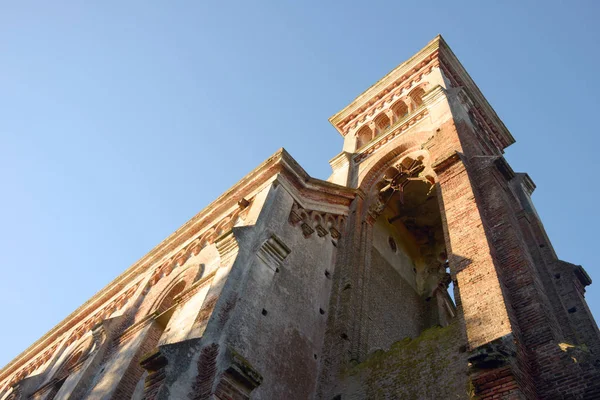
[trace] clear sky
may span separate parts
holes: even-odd
[[[1,305],[0,366],[9,361],[280,147],[285,147],[311,175],[326,180],[330,172],[328,161],[341,150],[342,138],[326,120],[372,84],[441,33],[517,140],[505,154],[515,170],[528,172],[538,186],[533,198],[560,259],[584,266],[595,281],[586,297],[596,317],[600,317],[600,274],[594,254],[598,216],[598,124],[600,83],[597,77],[600,37],[598,1],[426,1],[199,1],[159,2],[139,1],[3,2],[0,6],[0,202]]]

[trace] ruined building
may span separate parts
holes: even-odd
[[[514,139],[442,38],[437,37],[409,60],[401,64],[329,120],[344,138],[343,150],[329,162],[334,172],[326,181],[310,177],[285,150],[278,151],[61,322],[0,371],[0,399],[309,399],[332,400],[361,399],[459,399],[478,398],[543,399],[600,398],[600,334],[584,299],[585,287],[592,282],[582,267],[558,259],[530,199],[535,186],[527,174],[514,172],[502,155]]]

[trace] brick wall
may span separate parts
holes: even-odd
[[[125,372],[120,379],[117,387],[113,394],[112,398],[117,399],[124,399],[131,398],[138,383],[145,371],[140,365],[140,361],[148,354],[155,351],[159,340],[163,332],[164,328],[156,322],[152,322],[147,332],[145,333],[143,341],[135,353],[128,366]]]
[[[377,349],[388,349],[392,343],[407,337],[417,337],[425,325],[425,320],[427,304],[374,247],[371,256],[371,271],[368,291],[369,295],[366,319],[368,320],[368,354]]]

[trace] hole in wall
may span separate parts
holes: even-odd
[[[570,308],[568,309],[568,313],[570,313],[571,314],[576,312],[577,310],[577,308],[575,307]]]
[[[316,360],[318,358],[317,354],[313,354],[314,359]]]
[[[456,301],[454,293],[454,288],[455,288],[457,284],[455,280],[450,280],[447,290],[450,297],[454,305],[456,305]],[[448,261],[447,259],[445,263],[446,267],[445,269],[446,273],[451,274]]]
[[[266,316],[268,312],[267,311],[266,309],[262,309],[262,312],[261,312],[263,316]]]
[[[397,251],[397,245],[394,239],[390,236],[388,239],[388,243],[390,247],[390,248],[395,254]]]
[[[561,277],[562,276],[558,273],[553,276],[557,279],[560,279]]]
[[[342,333],[340,336],[341,339],[346,340],[348,339],[348,335],[346,333]]]
[[[329,271],[327,270],[326,269],[324,273],[326,277],[326,278],[330,279],[331,277],[331,275]]]
[[[540,244],[539,247],[541,248],[545,248],[545,245],[544,244]]]
[[[325,313],[325,311],[321,308],[319,308],[319,313],[322,315],[326,314]]]

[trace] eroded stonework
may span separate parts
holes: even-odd
[[[344,138],[343,151],[330,162],[333,172],[327,181],[310,177],[283,148],[183,226],[0,371],[0,400],[13,399],[449,399],[585,399],[600,398],[600,334],[584,299],[585,287],[592,283],[583,268],[558,259],[530,200],[535,186],[527,174],[515,173],[503,157],[503,150],[515,141],[442,38],[438,36],[407,62],[400,65],[329,120]]]

